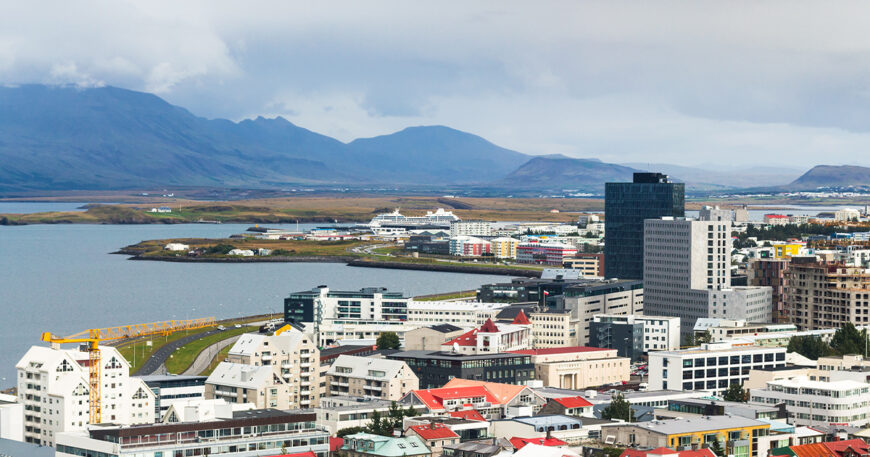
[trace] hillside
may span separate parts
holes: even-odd
[[[199,117],[154,95],[111,87],[85,89],[36,85],[0,87],[0,164],[0,190],[112,189],[151,186],[279,187],[290,184],[430,183],[465,183],[499,179],[525,161],[528,156],[499,147],[477,136],[441,126],[409,128],[394,134],[359,140],[347,144],[297,126],[282,118],[246,120],[238,123],[221,119],[211,120]]]
[[[838,166],[824,165],[817,165],[805,173],[789,185],[790,188],[805,190],[823,187],[847,187],[851,186],[858,187],[870,187],[870,168],[866,167],[847,165]]]
[[[533,158],[511,173],[499,183],[503,185],[521,188],[550,189],[575,189],[593,191],[603,191],[604,182],[631,182],[632,174],[638,170],[625,166],[602,162],[595,159],[575,159],[562,156],[543,156]]]

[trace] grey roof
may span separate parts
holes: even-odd
[[[48,446],[43,446],[6,439],[0,439],[0,455],[12,457],[53,457],[55,454],[55,448]]]
[[[347,345],[343,346],[339,346],[332,348],[327,348],[320,351],[320,358],[332,356],[338,354],[344,354],[349,352],[353,352],[357,350],[361,350],[366,348],[370,349],[373,347],[370,345]]]
[[[581,396],[585,396],[585,391],[565,389],[552,387],[532,387],[531,390],[542,398],[548,399]]]
[[[454,325],[444,323],[446,324],[441,324],[430,326],[429,328],[438,332],[443,333],[450,333],[456,331],[463,330],[462,328]]]
[[[246,418],[255,418],[278,417],[291,417],[297,414],[304,413],[308,411],[294,410],[290,410],[284,411],[276,409],[252,409],[254,410],[233,411],[233,419]]]
[[[467,442],[450,445],[444,445],[443,448],[455,449],[468,452],[468,451],[486,455],[495,453],[500,451],[502,447],[495,445],[482,443],[471,441]]]
[[[544,415],[540,416],[518,417],[512,419],[508,419],[534,426],[552,426],[578,424],[582,425],[584,421],[583,419],[577,417],[565,415]]]
[[[179,375],[145,375],[141,376],[132,376],[138,378],[147,383],[158,383],[172,381],[180,381],[191,380],[196,381],[200,380],[205,381],[207,378],[207,376]]]
[[[653,433],[669,435],[671,434],[701,432],[711,430],[717,430],[725,428],[738,428],[767,425],[769,428],[769,423],[753,419],[738,416],[725,415],[721,416],[704,416],[688,418],[667,420],[659,420],[635,423],[629,425],[638,427]],[[630,424],[620,424],[620,426],[628,425]]]
[[[747,403],[719,400],[715,400],[700,398],[690,398],[686,399],[673,400],[676,402],[687,404],[693,404],[701,406],[713,404],[720,406],[745,408],[763,412],[774,412],[780,410],[776,407],[762,404]]]

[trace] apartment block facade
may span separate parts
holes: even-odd
[[[402,361],[357,356],[341,355],[336,360],[329,368],[326,374],[326,390],[330,396],[344,395],[349,396],[369,397],[399,401],[408,391],[419,389],[419,380],[412,370]]]
[[[810,262],[800,262],[793,260],[787,272],[786,301],[788,310],[794,317],[794,323],[800,330],[812,330],[826,328],[838,328],[849,322],[858,325],[870,325],[870,274],[860,267],[852,267],[834,263]]]

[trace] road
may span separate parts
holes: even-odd
[[[152,374],[156,373],[174,351],[179,348],[187,344],[200,338],[220,332],[221,330],[214,329],[206,332],[193,334],[179,339],[167,344],[155,351],[152,355],[133,375],[139,376]]]
[[[217,342],[206,348],[198,354],[192,365],[181,375],[198,375],[205,370],[206,370],[213,359],[219,352],[227,346],[235,343],[239,339],[240,335]]]

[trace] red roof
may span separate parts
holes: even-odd
[[[455,411],[448,413],[452,417],[459,418],[469,420],[479,421],[483,421],[487,420],[477,411],[472,409],[468,410]]]
[[[444,409],[444,400],[449,399],[458,399],[476,397],[485,397],[485,401],[495,404],[501,404],[483,385],[479,386],[457,387],[447,388],[416,390],[412,392],[429,408],[435,410]]]
[[[534,349],[510,351],[507,352],[525,355],[546,355],[555,354],[574,353],[598,351],[605,351],[613,349],[581,346],[571,346],[569,347],[562,347],[539,349]]]
[[[828,442],[824,443],[830,450],[840,456],[842,456],[845,451],[850,450],[858,454],[863,455],[870,453],[870,445],[861,439],[850,439],[852,440],[847,440]]]
[[[773,214],[767,214],[763,217],[768,218],[787,218],[790,216],[785,215]]]
[[[651,450],[626,449],[619,457],[646,457],[649,455],[663,455],[683,457],[718,457],[708,448],[695,450],[677,451],[664,447],[661,447]]]
[[[498,327],[496,325],[491,319],[487,319],[485,323],[480,327],[479,332],[492,333],[498,333],[499,331]]]
[[[462,334],[457,337],[442,344],[442,346],[451,346],[455,344],[459,346],[476,346],[477,340],[477,335],[478,329],[474,329]]]
[[[564,446],[568,444],[563,441],[556,438],[523,438],[513,437],[515,438],[510,438],[510,442],[517,451],[527,444],[534,444],[544,446]]]
[[[515,318],[512,323],[512,324],[519,325],[531,325],[531,323],[525,314],[521,309],[520,312]]]
[[[553,399],[558,403],[567,408],[589,407],[593,405],[585,399],[579,396],[575,397],[569,397],[559,398]]]
[[[339,450],[342,446],[344,442],[343,438],[337,437],[330,437],[329,440],[329,448],[331,452],[334,452]]]
[[[433,423],[429,425],[420,425],[408,427],[423,439],[426,440],[447,439],[458,438],[459,435],[442,423]]]
[[[317,457],[317,455],[312,451],[309,451],[302,453],[285,454],[274,456],[277,457]]]

